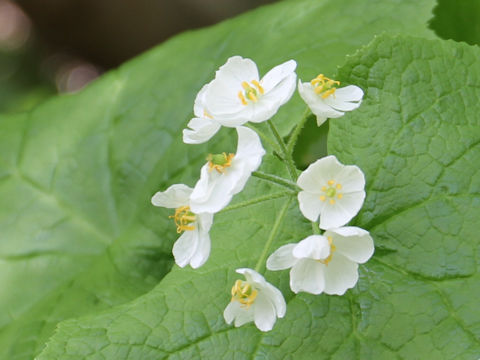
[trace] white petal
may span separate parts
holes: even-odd
[[[254,310],[254,318],[255,324],[259,330],[264,331],[270,331],[275,323],[276,319],[276,312],[273,304],[269,300],[266,296],[262,296],[260,293],[257,297],[253,306]]]
[[[268,257],[266,265],[267,269],[272,271],[283,270],[292,267],[298,260],[292,255],[293,248],[298,244],[288,244],[282,246]]]
[[[185,231],[179,238],[175,243],[172,250],[175,260],[176,264],[181,267],[185,267],[188,263],[189,264],[192,257],[195,253],[197,248],[198,240],[198,233],[197,229],[192,231]]]
[[[189,198],[192,192],[191,188],[183,184],[175,184],[171,186],[164,192],[158,192],[152,197],[151,201],[153,205],[162,207],[173,208],[177,208],[183,206],[189,205]]]
[[[336,229],[332,229],[325,232],[325,236],[331,236],[337,252],[348,258],[348,259],[357,263],[364,263],[374,254],[374,245],[373,240],[368,231],[362,229],[357,227],[343,227]]]
[[[209,233],[202,231],[198,231],[197,245],[195,251],[192,256],[190,260],[190,264],[192,268],[196,269],[203,265],[207,260],[210,254],[210,249],[211,245]]]
[[[325,118],[337,118],[343,116],[344,114],[343,112],[337,111],[327,104],[322,97],[315,93],[313,86],[309,83],[302,83],[299,79],[298,86],[299,94],[311,110],[313,114],[317,115],[317,123],[319,127],[323,123]]]
[[[322,194],[321,187],[327,185],[328,180],[336,180],[337,175],[342,171],[345,166],[338,161],[335,156],[331,155],[320,159],[309,165],[307,169],[301,173],[297,181],[297,183],[302,189],[312,193]]]
[[[324,269],[325,283],[325,287],[324,292],[330,295],[343,295],[347,289],[354,287],[358,280],[358,264],[349,260],[341,254],[335,252],[333,255],[331,260]]]
[[[234,301],[229,303],[224,311],[224,315],[225,321],[229,324],[235,320],[235,326],[237,327],[241,326],[246,323],[250,322],[254,320],[254,313],[252,307],[248,308],[236,301]]]
[[[275,309],[276,315],[277,317],[281,318],[285,315],[286,311],[286,303],[282,293],[277,288],[270,284],[271,283],[266,282],[265,286],[262,288],[262,292],[266,295],[273,305]]]
[[[244,59],[239,56],[233,56],[216,72],[216,77],[210,84],[205,94],[205,105],[214,118],[220,117],[224,114],[232,114],[237,113],[246,107],[241,102],[238,96],[239,91],[244,91],[241,85],[243,81],[251,82],[253,80],[259,80],[258,71],[255,63],[249,59]]]
[[[326,236],[320,235],[311,235],[301,241],[293,248],[292,253],[295,258],[299,259],[308,258],[316,260],[326,259],[330,254],[330,246]]]
[[[193,213],[216,213],[228,204],[233,196],[232,191],[236,184],[235,179],[241,175],[241,169],[232,165],[228,170],[228,172],[221,174],[214,170],[209,172],[208,164],[202,166],[200,178],[194,188],[190,198],[190,206]]]
[[[211,213],[198,213],[200,214],[196,214],[196,220],[200,231],[207,232],[209,231],[213,222],[213,216],[215,216]]]
[[[268,73],[264,75],[260,82],[266,93],[270,92],[274,88],[287,78],[294,74],[297,64],[295,60],[290,60],[272,68]],[[295,79],[294,81],[294,87],[295,85]]]
[[[341,165],[341,167],[335,176],[335,181],[343,186],[342,187],[341,192],[346,193],[351,192],[364,191],[365,183],[365,178],[363,173],[360,168],[354,165]]]
[[[254,270],[253,270],[249,268],[238,268],[240,269],[236,269],[236,272],[245,276],[247,282],[250,283],[254,283],[258,285],[259,287],[263,287],[267,283],[263,276]]]
[[[205,142],[209,140],[217,133],[221,126],[219,123],[205,117],[201,118],[192,118],[187,125],[190,129],[183,129],[183,142],[189,144],[200,144]]]
[[[300,191],[298,195],[299,206],[302,213],[305,217],[311,221],[316,221],[323,208],[326,206],[325,203],[320,200],[319,195],[310,193],[305,191]]]
[[[241,127],[237,127],[238,139],[237,151],[235,157],[235,161],[240,161],[246,164],[245,171],[251,172],[256,170],[260,166],[262,158],[265,153],[265,151],[262,145],[258,134],[254,131],[248,128],[239,126]]]
[[[195,116],[201,118],[205,116],[204,114],[205,108],[205,94],[207,89],[210,84],[205,84],[201,89],[197,95],[195,100],[194,103],[194,112]]]
[[[350,85],[345,87],[337,89],[335,92],[335,95],[340,101],[358,102],[362,100],[364,93],[362,89],[357,86],[353,85]]]
[[[355,216],[356,216],[362,205],[365,196],[365,192],[357,192],[353,193],[344,194],[341,200],[337,198],[335,204],[326,204],[321,213],[319,227],[322,229],[338,228],[346,224]]]
[[[314,294],[320,294],[324,289],[325,283],[323,271],[325,265],[315,260],[307,259],[302,259],[290,270],[290,286],[293,292],[297,293],[302,291]]]

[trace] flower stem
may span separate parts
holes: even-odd
[[[261,172],[257,171],[253,171],[255,172],[252,172],[252,176],[268,181],[287,188],[296,192],[300,191],[297,185],[297,184],[291,181],[278,176]]]
[[[249,123],[247,123],[243,125],[257,132],[261,139],[268,143],[274,150],[275,152],[280,153],[279,149],[278,144],[274,141],[262,131],[257,127]]]
[[[280,211],[270,232],[269,237],[264,247],[261,255],[257,262],[255,267],[255,271],[259,272],[262,265],[265,261],[270,247],[280,228],[281,223],[282,223],[293,197],[289,197],[285,203]]]
[[[306,122],[310,114],[310,110],[308,106],[307,106],[306,110],[305,110],[301,119],[296,126],[293,131],[288,141],[286,148],[287,152],[291,155],[298,139],[298,137]]]
[[[284,192],[279,192],[268,195],[262,196],[249,200],[228,206],[223,209],[217,213],[221,213],[245,207],[256,204],[262,202],[279,198],[287,196],[291,196],[295,195],[295,193],[291,191],[282,191]]]
[[[320,235],[321,233],[319,227],[318,222],[313,222],[313,221],[311,222],[312,230],[313,234],[316,235]]]
[[[290,153],[288,153],[286,145],[283,139],[280,135],[278,131],[275,126],[271,120],[268,120],[267,123],[269,125],[270,129],[276,140],[282,152],[282,155],[285,160],[287,168],[289,172],[290,176],[293,181],[296,181],[297,177],[297,171],[292,157]]]

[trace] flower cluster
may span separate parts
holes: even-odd
[[[265,152],[254,126],[244,124],[268,121],[275,135],[274,125],[269,121],[294,93],[297,81],[295,60],[290,60],[273,68],[260,79],[256,64],[250,59],[234,56],[218,69],[213,80],[201,88],[194,102],[194,115],[183,132],[183,141],[188,144],[199,144],[210,140],[223,126],[235,128],[238,136],[236,153],[209,154],[200,172],[199,179],[193,188],[180,184],[171,185],[166,191],[156,193],[152,198],[152,205],[176,209],[171,217],[180,236],[173,246],[173,255],[178,266],[197,268],[203,265],[209,257],[211,244],[209,231],[212,226],[214,215],[226,207],[237,193],[242,191],[250,177],[259,167]],[[293,292],[305,292],[316,294],[342,295],[358,282],[358,264],[364,263],[373,255],[374,247],[372,238],[366,230],[351,226],[345,226],[359,211],[365,199],[365,178],[358,166],[341,164],[333,155],[314,161],[296,180],[296,170],[290,172],[300,190],[297,194],[300,212],[313,223],[313,234],[298,242],[284,245],[272,253],[266,262],[266,268],[272,271],[290,269],[290,286]],[[237,280],[231,290],[231,301],[224,310],[224,320],[237,326],[253,321],[260,331],[270,331],[278,318],[282,318],[286,312],[286,304],[281,292],[267,281],[258,271],[266,257],[260,258],[255,270],[246,268],[237,269],[237,273],[244,275],[245,280]],[[308,83],[298,82],[298,92],[317,119],[319,127],[328,118],[337,118],[360,106],[364,91],[353,85],[337,88],[340,83],[321,74]],[[282,158],[289,166],[293,166],[292,156],[285,151]],[[278,135],[276,139],[282,149],[287,149]]]

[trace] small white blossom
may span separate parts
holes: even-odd
[[[356,86],[352,85],[341,88],[335,88],[341,83],[328,78],[321,74],[311,81],[303,83],[299,80],[298,85],[298,89],[301,97],[307,104],[311,110],[317,117],[317,125],[320,126],[329,118],[338,118],[344,115],[344,112],[351,111],[359,107],[363,96],[363,90]]]
[[[175,214],[169,217],[173,218],[177,227],[177,233],[183,233],[175,243],[173,247],[173,254],[177,265],[184,267],[189,264],[193,268],[197,268],[203,265],[209,257],[210,251],[210,240],[209,231],[213,221],[213,213],[196,213],[191,210],[190,205],[190,196],[193,190],[184,184],[176,184],[171,186],[164,192],[158,192],[151,198],[152,205],[169,208],[175,208]]]
[[[251,269],[245,268],[235,270],[245,276],[246,281],[237,280],[231,291],[232,295],[231,301],[224,310],[224,317],[226,322],[230,324],[234,321],[235,328],[254,320],[256,327],[262,331],[270,331],[273,327],[277,317],[280,318],[284,317],[286,310],[286,303],[281,292],[276,288],[265,280],[263,276]]]
[[[319,225],[321,229],[337,228],[346,224],[356,215],[362,206],[365,196],[364,185],[365,187],[365,179],[363,173],[357,166],[351,165],[343,165],[337,160],[335,156],[327,156],[311,164],[299,177],[297,181],[298,186],[303,190],[298,193],[298,199],[301,211],[304,216],[311,221],[315,221],[320,217]]]
[[[231,201],[232,197],[243,189],[251,174],[254,171],[260,166],[262,158],[265,153],[259,138],[255,131],[244,127],[237,127],[238,139],[237,151],[236,154],[225,154],[209,155],[208,162],[202,167],[200,178],[196,184],[190,198],[190,204],[192,211],[199,213],[206,212],[211,213],[215,213],[219,211],[223,208]]]
[[[251,59],[233,56],[216,72],[215,79],[203,87],[198,94],[195,101],[194,111],[195,117],[186,125],[191,129],[185,129],[183,133],[184,142],[196,144],[208,141],[218,130],[220,126],[235,127],[250,121],[258,123],[268,120],[278,111],[279,107],[286,103],[291,97],[295,89],[296,76],[295,72],[296,64],[295,60],[290,60],[273,68],[260,80],[257,67]]]
[[[347,289],[354,287],[358,280],[358,264],[366,262],[373,254],[374,250],[373,240],[367,231],[357,227],[344,227],[328,230],[322,235],[312,235],[296,244],[287,244],[276,250],[267,260],[267,268],[274,271],[291,268],[290,273],[290,286],[293,292],[297,293],[302,291],[314,294],[319,294],[323,292],[330,295],[343,295]]]

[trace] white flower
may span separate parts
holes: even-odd
[[[175,208],[175,214],[170,218],[173,218],[177,227],[177,233],[184,232],[175,243],[173,247],[173,253],[176,263],[181,267],[185,267],[188,263],[193,268],[197,268],[203,265],[209,257],[210,251],[210,240],[209,231],[213,221],[213,213],[196,213],[191,211],[189,198],[193,190],[184,184],[176,184],[171,186],[164,192],[158,192],[151,198],[152,205],[170,208]]]
[[[221,124],[213,119],[212,115],[209,114],[205,108],[204,103],[204,98],[206,90],[209,84],[202,87],[195,100],[194,107],[194,114],[196,117],[192,118],[187,125],[190,129],[183,129],[183,141],[188,144],[199,144],[207,141],[217,133],[221,126]]]
[[[312,235],[296,244],[287,244],[276,250],[267,260],[267,268],[274,271],[290,268],[290,286],[293,292],[297,293],[302,291],[317,294],[324,292],[331,295],[343,295],[347,289],[354,287],[358,280],[358,264],[366,262],[373,254],[374,250],[373,240],[367,231],[357,227],[344,227],[328,230],[322,235]]]
[[[262,331],[270,331],[273,327],[277,317],[281,318],[285,315],[286,309],[286,303],[281,292],[276,288],[265,280],[263,276],[251,269],[246,268],[236,269],[237,273],[245,275],[246,281],[237,280],[231,291],[232,295],[231,301],[224,310],[224,315],[225,321],[229,324],[234,321],[235,328],[254,320],[256,327]]]
[[[209,155],[208,162],[202,167],[200,178],[195,186],[190,198],[190,205],[192,210],[196,213],[208,212],[209,213],[215,213],[222,209],[229,203],[233,196],[242,190],[250,176],[260,165],[262,157],[265,153],[259,138],[255,131],[244,127],[237,127],[238,138],[238,142],[236,154],[225,154]]]
[[[198,94],[195,101],[194,111],[195,117],[186,125],[191,129],[185,129],[183,133],[184,142],[197,144],[207,141],[217,132],[221,125],[229,127],[236,127],[249,121],[258,123],[268,120],[277,112],[279,108],[289,100],[295,90],[296,76],[295,72],[296,64],[295,60],[290,60],[273,68],[260,80],[257,67],[251,59],[233,56],[216,72],[215,79],[203,87]]]
[[[352,85],[337,89],[335,86],[341,83],[330,79],[321,74],[310,82],[302,83],[300,79],[298,83],[298,88],[300,95],[310,108],[313,114],[317,115],[317,126],[323,125],[327,118],[338,118],[344,115],[344,112],[354,110],[360,106],[363,95],[363,90],[356,86]]]
[[[363,173],[357,166],[351,165],[344,165],[339,162],[335,156],[327,156],[311,164],[299,177],[297,181],[298,186],[304,191],[299,191],[298,198],[301,212],[308,220],[315,221],[320,215],[320,222],[319,227],[322,229],[334,228],[342,226],[349,222],[359,211],[363,203],[365,196],[364,185],[365,187],[365,179]]]

